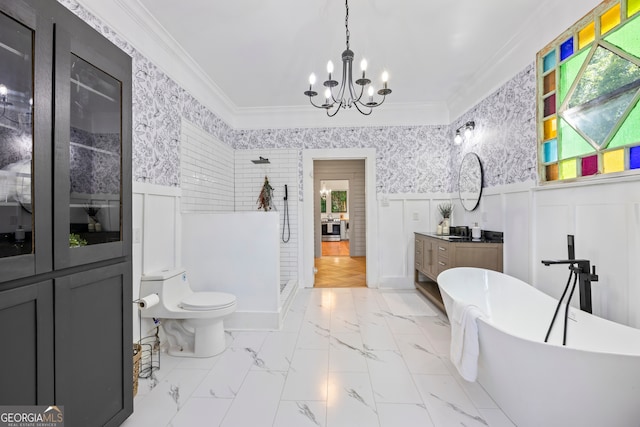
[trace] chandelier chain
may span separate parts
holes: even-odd
[[[350,34],[348,26],[349,11],[348,0],[345,0],[346,14],[345,18],[346,38],[346,46],[348,50],[349,48],[349,42]]]

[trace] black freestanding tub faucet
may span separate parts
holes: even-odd
[[[554,325],[556,318],[566,294],[571,284],[571,280],[573,276],[573,283],[565,307],[564,322],[563,345],[566,345],[567,333],[567,322],[570,303],[575,290],[576,282],[579,281],[580,309],[585,312],[592,313],[591,284],[592,281],[598,281],[598,277],[596,273],[595,266],[591,267],[589,260],[580,259],[576,261],[575,256],[574,235],[567,235],[568,247],[568,260],[542,260],[541,262],[547,266],[554,264],[565,264],[569,265],[570,275],[561,297],[558,302],[556,309],[549,327],[544,341],[547,342]]]
[[[596,273],[596,267],[590,265],[590,260],[579,259],[575,259],[574,235],[567,235],[568,247],[568,260],[542,260],[541,262],[546,266],[554,264],[565,264],[569,265],[569,269],[578,276],[580,300],[580,309],[592,314],[591,282],[598,281],[598,276]]]

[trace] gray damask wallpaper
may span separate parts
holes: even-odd
[[[535,94],[535,72],[532,64],[449,126],[432,126],[242,130],[231,128],[108,27],[73,0],[57,0],[133,57],[133,180],[176,187],[180,181],[180,118],[184,117],[235,149],[276,148],[299,149],[338,148],[356,148],[375,147],[377,152],[378,193],[414,193],[454,191],[457,186],[457,178],[460,161],[466,152],[473,151],[479,154],[485,173],[485,187],[536,179]],[[453,146],[453,137],[456,127],[468,120],[475,120],[477,128],[473,138],[459,146]],[[300,167],[299,188],[302,195],[302,180]]]
[[[70,128],[70,182],[71,192],[91,194],[120,194],[120,134],[105,134],[93,133],[77,128]]]
[[[456,192],[460,165],[465,153],[474,152],[481,158],[484,175],[484,186],[488,187],[537,180],[536,97],[536,79],[534,63],[532,63],[497,90],[467,112],[452,124],[450,134],[452,139],[456,129],[468,121],[475,120],[476,127],[471,141],[465,141],[459,146],[453,146],[453,153],[451,157],[452,183],[452,190]]]

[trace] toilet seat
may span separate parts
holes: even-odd
[[[226,308],[232,306],[236,301],[236,297],[231,294],[219,292],[194,292],[183,299],[180,304],[181,308],[188,310],[198,311],[217,310]]]

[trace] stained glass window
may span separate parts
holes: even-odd
[[[602,3],[580,21],[538,53],[538,61],[539,173],[542,182],[573,179],[601,174],[620,173],[640,168],[640,0],[631,0],[612,2],[607,0]]]

